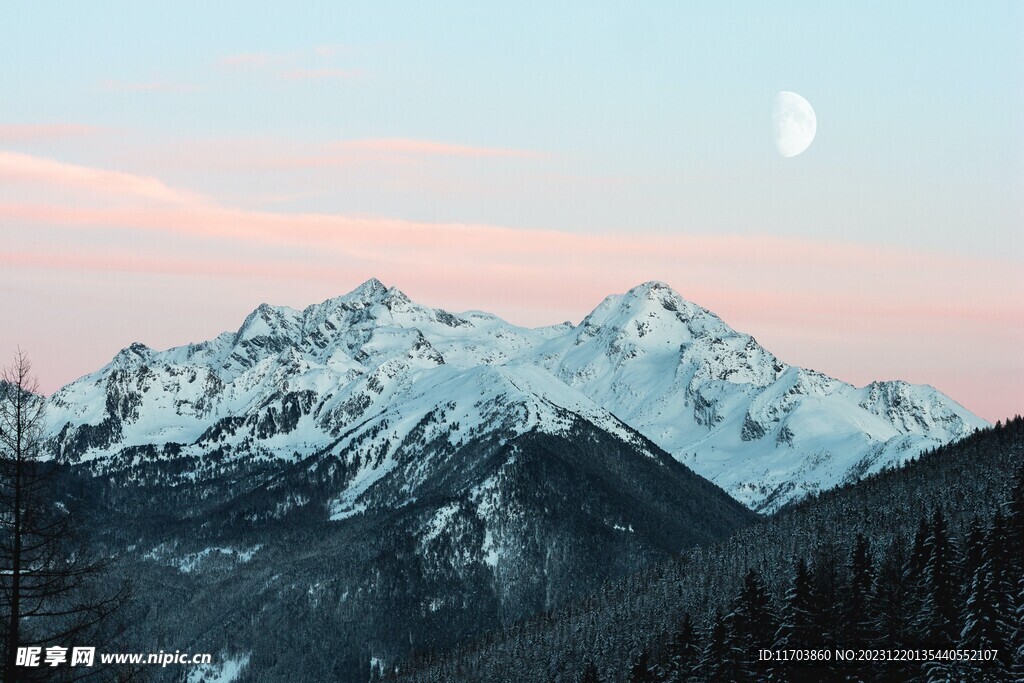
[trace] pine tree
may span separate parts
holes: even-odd
[[[928,542],[931,533],[931,529],[928,519],[922,515],[917,528],[904,573],[904,578],[908,593],[907,608],[911,627],[908,632],[907,646],[917,646],[922,644],[922,637],[917,628],[917,617],[922,612],[926,597],[926,580],[925,573],[929,560],[931,547]]]
[[[812,598],[812,614],[813,631],[816,635],[816,647],[833,647],[837,644],[836,637],[841,620],[839,609],[839,593],[837,563],[838,554],[834,545],[830,544],[828,546],[815,549],[815,553],[811,566],[811,573],[813,585]]]
[[[734,602],[732,611],[726,619],[728,630],[728,648],[730,652],[730,660],[735,663],[737,680],[753,680],[764,673],[765,665],[758,662],[758,650],[772,646],[777,628],[777,621],[766,586],[759,572],[755,569],[749,569],[746,575],[739,594]]]
[[[1016,602],[1015,598],[1016,586],[1016,559],[1011,551],[1011,521],[998,509],[992,519],[985,537],[983,555],[983,561],[987,567],[990,594],[998,616],[997,629],[1002,633],[1004,641],[1009,641],[1016,626],[1015,622]]]
[[[689,680],[696,666],[699,655],[699,647],[695,630],[689,613],[687,612],[672,635],[665,653],[665,664],[662,671],[661,679],[662,683],[677,683]]]
[[[1024,680],[1024,461],[1016,469],[1007,510],[1007,519],[1005,541],[1007,548],[1003,557],[1007,559],[1004,583],[1000,585],[1001,589],[1005,588],[1005,597],[1001,602],[1002,611],[1006,618],[1004,624],[1003,633],[1009,658],[1007,663],[1014,680]],[[1013,420],[1019,434],[1020,417]]]
[[[855,649],[868,647],[872,634],[871,591],[874,580],[874,573],[869,540],[861,533],[857,533],[856,540],[850,566],[850,583],[845,602],[845,616],[846,632],[841,645]]]
[[[969,586],[964,606],[964,624],[959,641],[962,647],[972,649],[989,649],[997,646],[999,639],[999,616],[995,604],[996,600],[992,593],[992,573],[987,562],[976,570]]]
[[[1015,559],[1016,568],[1019,572],[1024,563],[1024,462],[1017,467],[1010,493],[1006,514],[1008,525],[1008,546],[1007,550],[1010,557]]]
[[[1009,669],[1014,680],[1020,681],[1024,680],[1024,575],[1022,575],[1018,583],[1018,587],[1015,614],[1017,626],[1011,641]]]
[[[716,611],[715,615],[710,624],[705,647],[700,660],[699,668],[700,678],[710,681],[723,681],[730,680],[730,674],[733,668],[730,664],[730,657],[727,626],[724,617],[720,611]]]
[[[968,537],[968,545],[965,561],[965,600],[963,612],[963,626],[960,636],[960,647],[971,649],[986,649],[997,647],[1000,618],[997,608],[998,598],[992,593],[996,585],[993,575],[991,553],[987,551],[984,534],[980,530],[980,523],[976,522],[972,527]]]
[[[785,596],[785,602],[782,614],[783,618],[776,634],[775,647],[779,649],[807,647],[816,640],[814,629],[812,609],[814,609],[813,586],[811,575],[805,559],[801,558],[796,564],[792,583]]]
[[[801,558],[796,562],[792,582],[785,595],[781,621],[777,631],[773,649],[781,650],[809,648],[817,639],[814,629],[813,613],[814,608],[813,583],[810,571],[805,560]],[[772,681],[783,681],[802,680],[799,674],[810,675],[809,672],[801,672],[791,671],[791,666],[785,662],[774,662],[771,667],[770,677]]]
[[[873,618],[872,629],[874,636],[873,647],[907,647],[910,643],[910,629],[911,623],[909,610],[911,597],[908,581],[906,541],[902,535],[897,534],[891,540],[878,565],[871,596],[871,602]]]
[[[985,561],[986,549],[986,534],[979,519],[975,517],[972,521],[969,529],[964,556],[963,564],[964,586],[966,591],[970,586],[975,573],[981,568]]]
[[[651,654],[650,649],[645,647],[641,651],[637,659],[631,667],[628,679],[629,683],[655,683],[655,678],[651,661]]]
[[[919,636],[926,645],[946,649],[959,638],[959,599],[956,550],[949,536],[944,516],[941,509],[936,508],[930,526],[930,533],[925,543],[927,559],[921,578],[921,605],[915,620],[915,627]]]
[[[576,679],[577,683],[600,683],[600,680],[597,668],[593,661],[588,658],[584,663],[582,671]]]
[[[945,662],[932,662],[924,665],[928,681],[965,680],[982,682],[1007,680],[1007,668],[1010,662],[1004,638],[1006,620],[1004,614],[1005,595],[1000,597],[1005,582],[998,577],[1006,572],[999,567],[1005,554],[1005,523],[998,510],[986,535],[981,529],[980,522],[975,518],[969,531],[963,564],[964,572],[964,599],[961,614],[962,628],[957,647],[970,650],[997,650],[1001,656],[995,661]]]

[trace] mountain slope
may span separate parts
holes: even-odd
[[[556,607],[585,592],[698,544],[714,542],[755,521],[752,512],[626,427],[617,435],[566,409],[548,406],[534,419],[519,419],[541,405],[524,394],[506,406],[514,418],[453,440],[445,405],[426,412],[403,440],[383,449],[361,450],[358,432],[343,435],[325,449],[295,461],[236,457],[200,467],[176,448],[136,449],[100,473],[97,460],[73,467],[76,496],[66,505],[82,509],[103,546],[114,549],[146,598],[147,613],[138,617],[131,639],[142,649],[173,643],[182,650],[219,652],[222,658],[249,660],[243,681],[366,680],[368,662],[394,663],[414,652],[447,648],[514,621]],[[365,427],[380,436],[388,430],[386,417]],[[195,477],[181,486],[183,472]]]
[[[756,658],[757,648],[735,648],[724,654],[713,646],[712,633],[717,618],[733,612],[749,569],[757,570],[778,619],[792,619],[785,610],[797,560],[806,560],[813,577],[812,590],[832,591],[830,599],[811,602],[812,608],[831,621],[812,633],[821,642],[788,641],[791,648],[969,649],[972,645],[959,630],[936,643],[923,639],[913,624],[926,613],[914,577],[926,573],[914,558],[928,542],[924,525],[941,512],[949,541],[958,549],[951,552],[954,592],[977,596],[970,555],[980,547],[970,536],[984,530],[986,564],[1007,558],[1017,573],[1001,589],[1020,594],[1024,535],[1024,421],[1019,416],[1004,426],[987,429],[897,468],[801,501],[718,544],[697,548],[662,564],[654,565],[557,610],[446,653],[436,652],[403,665],[396,681],[576,680],[592,664],[601,680],[629,680],[631,669],[644,649],[661,668],[680,653],[670,650],[686,613],[692,620],[698,646],[683,658],[689,672],[682,680],[727,680],[711,672],[727,657]],[[994,670],[989,663],[965,662],[917,661],[913,657],[904,661],[852,661],[824,671],[803,660],[785,677],[768,662],[757,663],[754,674],[739,680],[966,680],[1020,680],[1013,672]],[[872,599],[860,607],[874,618],[887,614],[890,620],[871,623],[895,625],[890,633],[869,635],[867,643],[855,641],[857,620],[850,616],[851,571],[859,534],[867,543],[873,583],[869,583]],[[1000,658],[1024,664],[1024,649],[1016,651],[1003,642]],[[1019,615],[1002,626],[1019,634]],[[956,612],[966,610],[968,599],[956,601]],[[1019,601],[1001,606],[1011,614]],[[760,647],[781,648],[770,641]]]

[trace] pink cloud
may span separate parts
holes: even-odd
[[[189,256],[177,257],[107,248],[100,250],[86,247],[68,251],[41,253],[22,251],[0,252],[0,264],[10,268],[15,268],[106,273],[132,273],[194,277],[227,278],[251,277],[256,272],[262,277],[292,280],[296,278],[326,279],[337,273],[333,269],[311,267],[303,264],[275,263],[267,259],[245,260]]]
[[[292,250],[299,260],[329,255],[339,263],[373,263],[379,274],[386,270],[404,279],[415,278],[427,284],[451,277],[452,266],[462,279],[475,272],[482,282],[473,290],[478,293],[490,283],[500,290],[514,289],[522,297],[522,282],[549,297],[551,291],[569,290],[585,301],[651,278],[667,280],[696,300],[724,314],[792,320],[811,316],[836,322],[850,317],[883,327],[912,326],[933,329],[957,319],[965,329],[996,329],[1013,321],[1019,328],[1024,322],[1024,305],[1008,294],[1019,277],[1014,264],[920,252],[894,252],[888,249],[762,236],[626,235],[588,235],[541,230],[523,230],[484,225],[431,224],[389,219],[313,214],[283,214],[244,210],[202,203],[172,203],[156,206],[111,208],[10,203],[0,205],[0,217],[26,224],[137,231],[148,230],[200,241],[215,240]],[[543,296],[530,302],[542,305]]]
[[[105,129],[96,126],[81,124],[63,123],[65,124],[12,124],[0,125],[0,141],[7,142],[18,142],[88,136],[100,133]]]
[[[275,303],[282,288],[295,292],[297,306],[338,294],[372,275],[399,286],[422,302],[454,309],[485,308],[532,325],[580,318],[604,296],[653,278],[666,281],[686,297],[710,308],[736,327],[751,332],[788,362],[810,365],[852,379],[870,379],[900,372],[950,390],[969,407],[992,419],[1013,406],[1006,397],[1024,401],[1020,387],[972,383],[967,368],[1011,364],[1024,337],[1024,304],[1019,299],[1021,276],[1017,263],[924,251],[760,235],[586,234],[474,224],[432,223],[328,214],[285,214],[226,206],[149,178],[0,151],[0,176],[32,185],[81,189],[97,194],[94,202],[59,203],[25,200],[0,204],[0,232],[27,236],[21,249],[5,249],[4,269],[132,273],[137,276],[206,277],[251,283],[249,294]],[[436,154],[448,145],[396,139],[347,143],[371,149]],[[62,235],[67,251],[30,246],[48,231]],[[132,249],[112,250],[106,246],[112,230],[131,239]],[[109,195],[124,195],[139,201],[131,206],[111,206]],[[167,254],[159,245],[171,239],[177,252]]]
[[[344,168],[365,165],[407,172],[403,177],[389,176],[388,181],[416,183],[419,188],[444,182],[443,178],[424,169],[427,163],[459,160],[487,162],[493,160],[549,160],[554,157],[548,152],[528,149],[465,144],[410,138],[378,138],[343,140],[316,144],[268,137],[250,136],[230,138],[199,138],[134,148],[125,157],[152,167],[178,172],[188,168],[204,173],[212,170],[245,173],[261,173],[273,170],[296,170],[330,168]],[[552,187],[564,179],[549,174],[544,177]]]
[[[60,162],[22,153],[0,151],[0,177],[7,181],[39,185],[51,189],[55,186],[79,188],[98,193],[159,202],[188,203],[200,201],[200,196],[190,192],[174,189],[154,178]]]

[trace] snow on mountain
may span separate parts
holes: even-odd
[[[786,365],[748,335],[733,330],[714,314],[682,298],[662,282],[649,282],[618,296],[609,297],[566,337],[550,342],[535,355],[538,361],[571,386],[579,389],[680,460],[754,509],[771,510],[792,499],[904,461],[926,449],[963,437],[987,423],[930,387],[880,381],[860,389],[817,372]]]
[[[455,445],[488,431],[564,433],[577,417],[645,451],[642,435],[755,510],[772,510],[789,500],[908,459],[927,448],[959,438],[986,423],[934,389],[897,382],[877,382],[862,388],[783,363],[749,336],[733,330],[714,314],[682,298],[666,285],[652,281],[605,300],[580,323],[526,330],[483,312],[454,314],[416,304],[401,292],[372,279],[350,293],[300,310],[263,304],[246,317],[239,329],[204,342],[158,352],[136,343],[121,351],[107,366],[61,389],[51,397],[49,415],[58,456],[74,461],[103,460],[135,448],[170,444],[200,464],[229,456],[298,459],[330,448],[364,464],[332,504],[331,514],[340,519],[375,501],[374,486],[400,458],[436,456],[438,438]]]

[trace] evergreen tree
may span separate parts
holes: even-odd
[[[962,616],[960,647],[967,649],[995,650],[999,653],[998,660],[991,662],[973,662],[962,667],[961,675],[969,675],[972,680],[1005,680],[1012,663],[1012,647],[1008,646],[1014,630],[1015,615],[1012,607],[1011,582],[1008,578],[1010,571],[1006,565],[1005,538],[1006,522],[998,510],[987,532],[980,539],[977,526],[973,524],[968,537],[968,546],[964,569],[974,567],[970,573],[965,572],[965,597]],[[980,554],[981,564],[976,566]]]
[[[922,638],[917,628],[917,620],[923,609],[926,599],[926,583],[925,573],[929,560],[930,547],[928,540],[931,534],[931,528],[927,518],[922,515],[917,528],[904,573],[904,578],[908,593],[907,608],[910,620],[907,643],[908,647],[922,644]]]
[[[585,662],[581,672],[576,679],[577,683],[600,683],[600,680],[597,668],[593,661],[588,658]]]
[[[766,665],[758,662],[758,650],[772,646],[777,628],[777,621],[766,586],[759,572],[755,569],[750,569],[746,574],[739,594],[734,602],[732,611],[726,619],[728,630],[728,648],[731,661],[735,663],[736,669],[735,674],[738,680],[754,680],[764,673]]]
[[[1009,668],[1014,681],[1024,681],[1024,574],[1019,581],[1016,601],[1017,607],[1015,613],[1017,627],[1012,637],[1009,650],[1010,654]]]
[[[808,647],[830,649],[837,646],[844,616],[841,607],[841,595],[839,577],[840,554],[837,539],[832,539],[827,542],[821,543],[814,549],[810,569],[812,582],[811,601],[811,642]],[[831,678],[833,674],[831,665],[824,663],[811,668],[820,679]],[[799,670],[806,670],[806,666],[800,666]]]
[[[1009,556],[1014,559],[1017,571],[1024,567],[1024,463],[1021,463],[1016,469],[1007,506],[1008,538],[1008,544],[1007,551]]]
[[[930,533],[925,543],[927,560],[921,578],[921,605],[915,620],[915,627],[919,636],[926,645],[939,648],[947,648],[958,640],[960,634],[959,621],[957,566],[956,549],[949,536],[944,516],[940,508],[936,508],[930,526]]]
[[[1005,541],[1007,548],[1003,556],[1006,560],[1006,574],[1000,586],[1000,590],[1005,589],[1005,597],[1000,604],[1002,615],[1006,617],[1002,625],[1002,631],[1009,659],[1007,663],[1014,680],[1024,680],[1024,461],[1017,467],[1007,507],[1007,519]],[[1022,420],[1019,415],[1014,421],[1019,435]]]
[[[845,632],[841,646],[858,649],[868,647],[872,636],[871,592],[874,581],[873,567],[869,541],[863,533],[857,533],[856,540],[850,566],[850,582],[845,601]]]
[[[692,675],[697,665],[700,652],[696,633],[689,613],[687,612],[672,635],[665,653],[665,664],[662,670],[660,679],[664,683],[677,683],[688,680]]]
[[[823,547],[816,548],[811,567],[812,585],[812,608],[811,612],[815,647],[833,647],[838,643],[836,638],[842,615],[839,611],[839,593],[837,564],[838,554],[836,546],[831,543]]]
[[[902,535],[897,534],[891,540],[878,565],[871,596],[871,610],[873,615],[872,632],[874,636],[873,647],[907,647],[910,643],[910,591],[908,585],[907,556],[906,541]]]
[[[731,680],[730,675],[734,667],[731,666],[728,639],[728,634],[725,619],[720,611],[716,611],[715,615],[711,622],[705,646],[700,662],[699,668],[702,679],[710,681],[722,681]]]
[[[638,657],[631,667],[628,679],[629,683],[654,683],[656,682],[651,661],[651,654],[650,649],[645,647],[641,651]]]
[[[969,535],[967,552],[965,558],[965,600],[963,612],[963,626],[960,637],[960,646],[964,648],[979,649],[993,648],[999,639],[997,633],[1000,620],[997,608],[997,598],[992,592],[995,585],[993,578],[992,561],[986,556],[992,554],[986,552],[985,539],[975,522]]]
[[[997,629],[1002,635],[1004,641],[1009,642],[1015,629],[1016,602],[1015,598],[1017,569],[1016,560],[1011,550],[1011,520],[1004,516],[1001,510],[997,510],[992,518],[984,541],[983,560],[988,573],[989,591],[997,616]]]
[[[976,517],[972,520],[967,537],[963,563],[963,571],[965,592],[969,589],[975,574],[985,562],[986,548],[986,534],[979,519]]]
[[[805,559],[801,558],[796,562],[792,582],[785,595],[781,618],[773,649],[777,650],[800,649],[809,647],[815,640],[813,612],[814,606],[813,583],[811,574]],[[790,681],[801,680],[801,675],[814,675],[806,671],[792,671],[793,666],[785,662],[773,662],[770,674],[771,681]]]
[[[815,640],[813,617],[814,602],[812,578],[805,559],[801,558],[796,564],[792,584],[786,593],[781,622],[777,632],[774,647],[778,649],[806,647]]]

